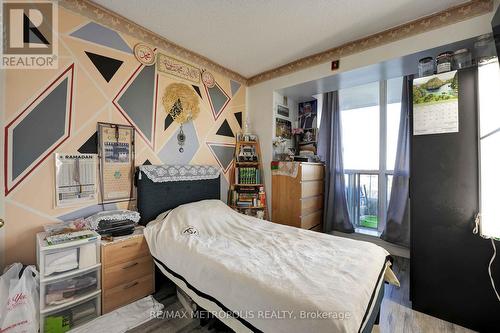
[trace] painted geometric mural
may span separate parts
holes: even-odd
[[[246,87],[216,72],[212,72],[216,84],[211,88],[157,71],[156,66],[145,66],[139,63],[132,53],[133,46],[144,41],[94,22],[89,18],[60,6],[58,11],[59,21],[59,70],[11,70],[6,73],[5,95],[10,97],[5,102],[5,160],[5,215],[8,222],[4,228],[6,263],[18,261],[28,264],[35,262],[35,234],[42,230],[43,225],[87,216],[100,210],[134,208],[135,201],[101,206],[99,202],[65,207],[54,207],[54,153],[97,153],[97,122],[104,122],[133,125],[136,130],[135,141],[135,164],[201,164],[218,165],[224,171],[221,175],[221,199],[225,200],[232,173],[236,133],[240,130],[245,111]],[[180,127],[164,109],[161,98],[170,83],[183,83],[189,85],[198,96],[200,111],[196,119],[182,125],[186,140],[181,153],[177,138]],[[17,242],[23,242],[23,249],[19,250]],[[155,51],[169,54],[166,50]],[[196,63],[190,63],[201,70]]]
[[[219,135],[230,137],[234,137],[234,134],[227,120],[225,119],[222,124],[218,130],[216,134]]]
[[[89,137],[85,143],[78,148],[77,151],[82,154],[95,154],[99,153],[97,148],[98,144],[97,131]]]
[[[239,89],[241,85],[239,82],[232,80],[230,80],[231,89],[231,93],[233,97],[236,94]]]
[[[121,36],[115,31],[94,22],[90,22],[69,35],[90,42],[97,44],[122,51],[128,53],[132,53],[131,49]]]
[[[236,119],[238,123],[240,128],[242,128],[242,112],[236,112],[235,111],[234,116]]]
[[[115,98],[113,102],[116,106],[136,129],[139,133],[148,143],[152,148],[154,145],[154,122],[155,96],[155,66],[140,66],[138,74],[129,82],[122,88],[125,88]]]
[[[112,79],[115,74],[123,63],[123,61],[112,58],[97,54],[91,52],[85,51],[86,54],[100,73],[104,79],[108,82]]]
[[[5,193],[10,192],[15,187],[42,161],[46,158],[69,137],[72,106],[73,78],[74,68],[72,64],[52,82],[12,121],[6,127],[5,160],[9,161],[5,175]]]
[[[189,164],[192,159],[198,150],[199,146],[199,142],[198,138],[193,122],[188,122],[183,125],[183,131],[186,137],[186,141],[182,147],[184,152],[179,151],[180,146],[179,146],[177,138],[178,131],[176,131],[168,141],[158,153],[158,156],[164,164]]]
[[[217,82],[214,86],[210,88],[205,86],[210,103],[214,118],[214,119],[218,119],[218,118],[224,110],[228,104],[231,98],[220,86]]]
[[[228,144],[208,143],[207,144],[222,169],[226,172],[230,167],[234,159],[235,145]]]

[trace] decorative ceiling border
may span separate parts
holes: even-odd
[[[211,70],[246,85],[247,80],[244,76],[221,65],[197,53],[182,47],[118,14],[89,0],[63,0],[58,3],[64,8],[85,16],[97,22],[120,32],[131,36],[165,51],[169,54],[191,62],[204,69]]]
[[[415,20],[379,33],[374,34],[310,56],[305,57],[278,67],[258,74],[248,78],[247,83],[248,86],[289,74],[312,66],[327,62],[383,45],[436,29],[491,12],[493,9],[493,0],[472,0],[465,3],[452,7],[440,12],[424,17]]]
[[[289,74],[309,67],[344,57],[386,44],[400,40],[488,13],[493,10],[493,0],[472,0],[445,10],[363,38],[294,61],[270,70],[258,74],[248,78],[217,63],[199,54],[182,47],[118,14],[95,3],[90,0],[64,0],[59,2],[62,7],[83,15],[99,23],[136,38],[162,49],[172,55],[179,57],[205,69],[210,69],[248,86]]]

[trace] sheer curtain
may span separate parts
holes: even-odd
[[[349,216],[345,191],[345,184],[342,151],[342,137],[338,91],[323,94],[323,104],[318,142],[318,153],[325,162],[325,185],[324,202],[323,231],[328,232],[335,230],[350,233],[354,232],[354,228],[350,220]]]
[[[401,112],[395,166],[390,198],[387,213],[387,218],[386,225],[380,237],[386,241],[409,247],[410,235],[409,202],[408,204],[409,192],[409,170],[410,148],[410,125],[409,116],[412,105],[412,92],[413,80],[411,76],[405,76],[403,80],[401,106]]]

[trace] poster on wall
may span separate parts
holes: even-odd
[[[276,132],[275,136],[277,137],[281,137],[287,139],[291,139],[292,137],[292,126],[291,121],[280,118],[276,118]]]
[[[413,135],[423,135],[449,133],[454,133],[459,131],[458,91],[458,82],[457,71],[452,71],[431,76],[415,79],[413,83],[413,108],[414,126]]]
[[[85,203],[97,203],[97,154],[65,154],[55,153],[55,182],[56,207],[61,207]]]
[[[317,100],[313,100],[311,101],[299,103],[298,108],[299,127],[304,129],[309,128],[317,128]]]
[[[98,123],[99,152],[100,158],[101,186],[101,193],[103,203],[126,201],[131,199],[133,194],[134,154],[134,128],[130,126],[104,123]]]

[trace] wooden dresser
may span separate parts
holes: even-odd
[[[102,314],[107,313],[117,308],[128,304],[153,293],[154,291],[154,264],[147,244],[142,232],[143,228],[139,227],[132,235],[116,238],[112,241],[101,241],[101,248],[102,270]]]
[[[278,223],[316,231],[322,231],[323,200],[324,182],[324,165],[320,163],[292,162],[279,162],[278,166],[274,165],[272,169],[272,221]]]

